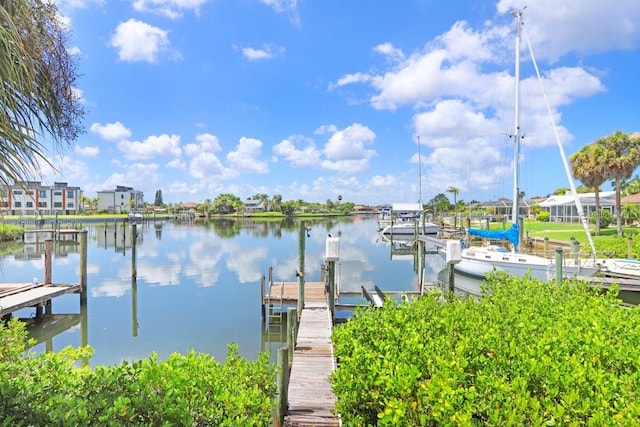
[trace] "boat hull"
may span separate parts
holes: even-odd
[[[398,223],[386,226],[381,233],[386,236],[399,235],[411,236],[415,235],[417,230],[419,235],[437,235],[440,229],[439,225],[431,223],[420,224],[417,226],[413,222],[409,223]]]
[[[461,261],[453,266],[456,271],[465,275],[477,278],[483,278],[494,270],[505,271],[511,275],[523,277],[527,274],[534,278],[546,281],[554,278],[556,273],[555,260],[528,254],[506,252],[487,248],[468,248],[461,251]],[[600,268],[587,261],[581,260],[566,260],[562,267],[563,276],[591,276],[598,272]]]

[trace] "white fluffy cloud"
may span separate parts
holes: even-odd
[[[95,123],[90,126],[90,131],[98,135],[103,139],[108,141],[117,142],[126,139],[130,138],[132,134],[130,130],[125,127],[121,122],[117,121],[116,122],[103,125],[99,123]]]
[[[181,157],[180,136],[176,135],[171,135],[163,134],[158,136],[149,136],[143,141],[131,141],[123,140],[118,143],[118,148],[124,155],[128,159],[149,159],[158,156]]]
[[[131,19],[118,25],[110,41],[110,45],[118,50],[118,56],[121,61],[126,62],[157,62],[160,54],[169,51],[170,45],[167,31],[135,19]]]

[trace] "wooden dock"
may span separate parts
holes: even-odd
[[[320,302],[308,302],[305,294],[305,308],[302,310],[289,381],[288,394],[288,409],[284,421],[284,426],[341,426],[340,417],[332,413],[336,400],[329,379],[330,375],[335,369],[335,361],[331,341],[332,317],[325,300]]]
[[[332,413],[335,406],[335,399],[329,379],[330,375],[335,369],[335,361],[331,342],[332,322],[332,315],[328,307],[324,282],[307,282],[304,289],[304,308],[301,314],[289,380],[288,395],[288,410],[284,422],[284,426],[340,426],[340,418]],[[295,287],[297,299],[297,282]]]
[[[263,299],[263,304],[271,304],[273,307],[280,304],[285,305],[292,305],[297,304],[298,298],[298,282],[273,281],[270,285],[268,289],[264,294]],[[304,286],[304,293],[305,305],[310,302],[326,302],[325,285],[323,282],[306,282]]]
[[[288,381],[287,394],[288,400],[283,422],[283,426],[341,426],[340,417],[333,413],[336,401],[329,378],[335,367],[331,335],[333,323],[332,314],[328,306],[324,282],[305,282],[304,287],[304,307],[300,314]],[[290,306],[298,303],[298,282],[284,282],[270,281],[268,289],[263,292],[263,308],[269,311],[271,317],[273,311],[286,305]]]
[[[76,293],[80,292],[81,288],[80,284],[72,284],[56,285],[40,283],[36,284],[22,283],[10,283],[8,284],[0,284],[0,317],[5,316],[23,308],[43,306],[54,298],[69,293]]]

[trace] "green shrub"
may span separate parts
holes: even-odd
[[[616,289],[602,296],[582,283],[568,282],[558,285],[529,278],[515,278],[496,273],[490,280],[481,299],[463,301],[450,296],[446,304],[438,294],[426,295],[413,302],[399,303],[387,300],[382,309],[358,309],[350,321],[333,329],[333,339],[338,366],[331,378],[337,399],[336,409],[346,425],[481,425],[494,426],[517,425],[637,425],[640,414],[640,311],[620,308],[615,297]]]
[[[15,240],[21,237],[23,233],[23,228],[19,226],[15,225],[7,224],[0,224],[0,241],[8,241]]]
[[[537,221],[544,222],[549,222],[550,218],[550,212],[546,211],[542,211],[538,213],[536,217]]]
[[[158,361],[155,355],[141,361],[109,367],[101,366],[92,371],[88,368],[77,368],[76,362],[91,355],[92,350],[88,348],[66,348],[59,352],[36,355],[26,352],[26,333],[22,324],[13,320],[0,329],[0,425],[37,426],[45,425],[140,426],[180,425],[199,426],[267,426],[271,424],[276,392],[275,367],[268,362],[268,354],[264,353],[252,362],[239,358],[236,344],[230,344],[227,360],[221,364],[208,355],[192,352],[185,356],[174,354],[166,361]]]
[[[605,228],[609,227],[609,225],[613,223],[615,219],[612,213],[608,210],[604,209],[600,211],[600,226],[601,228]],[[592,212],[590,216],[589,220],[591,224],[595,224],[596,222],[596,212]]]

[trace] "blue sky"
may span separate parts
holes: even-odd
[[[511,196],[512,145],[508,136],[513,130],[514,19],[508,12],[524,7],[521,128],[525,136],[520,152],[521,189],[528,196],[544,196],[568,184],[542,93],[530,59],[526,41],[530,41],[563,147],[569,155],[592,141],[616,131],[639,132],[640,104],[640,1],[567,0],[505,1],[469,0],[161,0],[108,1],[62,0],[58,5],[73,33],[70,45],[79,67],[77,89],[87,112],[84,123],[87,131],[70,147],[50,155],[56,170],[42,168],[42,183],[61,181],[82,187],[87,197],[122,184],[142,190],[148,203],[161,188],[165,203],[210,200],[222,193],[233,193],[244,199],[258,193],[317,202],[338,199],[367,204],[405,202],[426,201],[452,186],[461,190],[457,199],[486,201]],[[419,164],[422,168],[422,183],[418,184]]]

